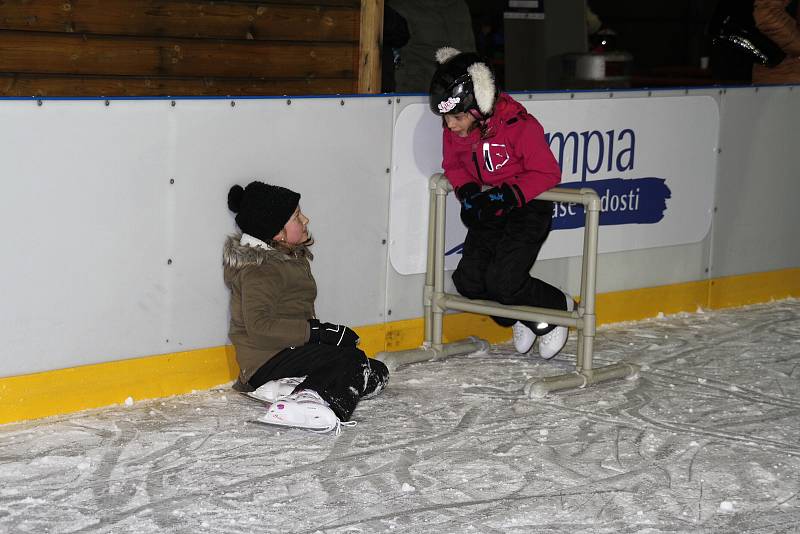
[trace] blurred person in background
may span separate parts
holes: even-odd
[[[395,11],[406,20],[410,37],[400,53],[400,61],[395,71],[396,92],[405,93],[420,93],[428,91],[430,82],[437,65],[432,59],[438,49],[444,46],[453,46],[461,50],[473,52],[476,50],[471,13],[465,0],[387,0],[386,5]]]
[[[383,38],[381,54],[381,78],[382,92],[386,93],[395,92],[396,88],[395,73],[400,64],[401,53],[400,49],[407,44],[410,36],[408,26],[406,20],[398,13],[389,6],[387,4],[384,8],[383,31]]]
[[[759,64],[753,64],[753,83],[766,84],[800,83],[800,3],[796,0],[755,0],[753,7],[753,16],[755,24],[759,31],[773,42],[784,52],[785,56],[781,62],[774,66]]]

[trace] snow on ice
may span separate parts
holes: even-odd
[[[146,401],[0,427],[0,532],[70,533],[257,532],[291,533],[401,532],[426,533],[798,532],[800,513],[800,301],[791,299],[744,308],[676,315],[600,328],[596,343],[597,364],[624,359],[644,365],[640,377],[529,400],[521,394],[525,378],[569,371],[574,360],[575,342],[572,338],[563,354],[548,362],[515,353],[510,345],[493,346],[488,353],[398,368],[384,394],[361,404],[354,415],[359,424],[337,437],[249,424],[264,409],[224,387],[179,397]]]

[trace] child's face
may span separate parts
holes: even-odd
[[[472,114],[464,112],[460,112],[458,113],[449,113],[444,115],[444,118],[447,128],[456,134],[460,137],[465,137],[468,135],[476,121],[475,117]]]
[[[308,240],[309,236],[307,227],[309,220],[302,212],[298,206],[289,220],[281,231],[278,237],[287,244],[292,245],[297,245],[303,243]]]

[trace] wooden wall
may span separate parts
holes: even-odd
[[[375,24],[380,30],[383,7],[383,0],[286,0],[282,2],[266,0],[0,0],[0,96],[81,96],[284,95],[376,92],[369,78],[374,75]],[[360,45],[362,35],[372,36],[372,41]],[[368,18],[362,23],[362,11]]]

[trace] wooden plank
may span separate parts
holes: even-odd
[[[277,79],[230,79],[208,78],[130,77],[69,76],[41,76],[22,74],[0,74],[0,95],[20,97],[31,96],[211,96],[234,96],[307,95],[354,93],[356,89],[355,79],[335,78]]]
[[[281,42],[113,37],[10,31],[0,31],[0,72],[100,75],[177,76],[260,78],[304,78],[310,76],[321,78],[356,78],[353,69],[357,52],[354,46],[337,43],[287,43]]]
[[[384,0],[361,0],[360,35],[358,79],[358,93],[379,93],[381,89],[381,55],[383,20]]]
[[[43,0],[33,2],[29,0],[8,0],[0,2],[0,29],[12,30],[109,35],[218,38],[231,39],[358,42],[359,4],[355,2],[329,6],[313,4],[248,2],[232,2],[160,0]]]

